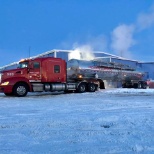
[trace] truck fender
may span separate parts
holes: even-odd
[[[20,82],[24,83],[28,85],[28,90],[31,91],[32,91],[32,87],[28,79],[27,79],[23,77],[19,77],[17,78],[13,78],[7,79],[3,82],[8,81],[9,81],[9,85],[13,86],[11,87],[13,88],[16,84]]]
[[[99,82],[99,88],[101,89],[105,89],[105,85],[103,80],[101,79],[96,80]]]

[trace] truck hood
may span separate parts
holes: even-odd
[[[8,70],[3,70],[2,72],[3,74],[8,73],[19,73],[21,71],[27,70],[27,68],[18,68],[14,69]]]
[[[2,71],[0,76],[1,80],[1,83],[3,79],[4,80],[11,77],[25,76],[26,73],[27,75],[27,68],[19,68],[15,69],[7,70]]]

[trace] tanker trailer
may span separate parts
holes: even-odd
[[[144,74],[143,72],[137,71],[129,66],[124,64],[109,62],[104,62],[96,60],[82,60],[72,59],[68,61],[67,66],[67,75],[68,81],[71,80],[75,79],[77,75],[78,77],[80,74],[83,78],[87,78],[92,77],[98,78],[99,81],[103,81],[104,85],[104,88],[112,87],[117,88],[119,84],[124,88],[146,88],[147,86],[146,82],[142,80],[142,78]]]

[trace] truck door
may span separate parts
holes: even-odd
[[[29,72],[29,78],[30,82],[40,82],[41,80],[40,66],[40,62],[36,61],[32,61],[30,65]]]
[[[54,61],[53,68],[53,76],[54,82],[61,82],[61,67],[58,61],[57,63],[55,62]]]
[[[43,69],[42,70],[43,74],[42,78],[44,78],[44,81],[47,82],[64,82],[66,80],[64,76],[65,75],[66,77],[66,72],[65,73],[64,71],[64,67],[61,61],[62,60],[53,59],[49,59],[51,60],[46,61],[46,63],[42,64],[43,66],[42,65]],[[65,67],[65,72],[66,70],[66,69]]]

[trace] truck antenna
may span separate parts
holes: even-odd
[[[31,47],[29,45],[29,55],[28,55],[30,59],[31,51]]]

